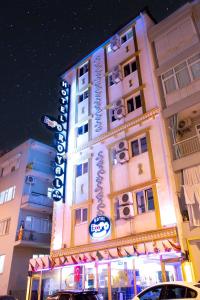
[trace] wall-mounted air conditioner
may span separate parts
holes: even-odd
[[[125,99],[121,98],[119,99],[113,103],[113,107],[116,108],[114,109],[124,106],[124,100]]]
[[[128,160],[129,162],[129,155],[128,150],[124,150],[118,153],[116,153],[116,159],[118,163],[123,164],[127,162]]]
[[[128,205],[119,207],[119,213],[120,219],[129,219],[134,217],[134,209],[132,204],[130,205]]]
[[[114,111],[114,115],[115,119],[119,120],[125,117],[126,113],[125,108],[123,106],[116,108]]]
[[[111,41],[111,47],[112,51],[115,51],[120,48],[121,44],[120,43],[120,39],[119,35],[115,34],[117,35],[115,35],[112,37],[110,43]]]
[[[25,177],[27,178],[26,179],[25,182],[29,184],[34,184],[35,182],[35,177],[29,175]]]
[[[120,66],[118,66],[118,65],[114,67],[112,71],[112,81],[116,83],[119,83],[122,79],[122,75],[121,71]]]
[[[128,192],[123,194],[119,196],[118,195],[119,204],[120,206],[125,205],[133,204],[133,200],[132,193],[130,192]]]
[[[118,142],[115,147],[116,153],[126,150],[128,150],[128,142],[125,140]]]
[[[189,130],[192,125],[192,122],[190,118],[185,118],[187,119],[183,119],[178,122],[178,132],[181,133],[182,133]]]

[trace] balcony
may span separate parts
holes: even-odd
[[[46,248],[50,248],[51,234],[52,233],[41,233],[34,231],[23,229],[22,228],[22,232],[20,229],[17,233],[16,239],[15,246],[22,247],[29,247]]]
[[[49,164],[40,162],[36,162],[32,161],[34,162],[29,162],[26,166],[26,172],[37,177],[41,177],[45,178],[49,177],[51,180],[53,177],[53,168],[49,161]]]
[[[50,214],[52,213],[53,205],[53,201],[46,196],[41,194],[33,193],[31,194],[23,195],[22,197],[21,204],[21,208],[31,211],[36,211],[41,213],[42,212]]]
[[[174,149],[175,159],[178,159],[194,153],[200,151],[200,141],[198,136],[196,135],[192,137],[191,137],[176,143],[173,145]]]

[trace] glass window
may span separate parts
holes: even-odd
[[[82,164],[78,165],[76,167],[76,177],[78,177],[82,175]]]
[[[78,128],[78,136],[82,135],[88,132],[88,123],[87,123],[83,125],[79,127]]]
[[[83,163],[83,174],[88,173],[88,162],[84,162],[86,163]]]
[[[88,218],[87,216],[88,214],[88,209],[86,208],[79,208],[81,209],[76,209],[75,212],[75,224],[79,224],[85,222],[87,222]]]
[[[146,193],[147,206],[147,210],[154,210],[154,202],[152,189],[151,188],[145,191]]]
[[[9,233],[10,221],[10,219],[8,219],[0,221],[0,236],[3,235],[5,235]]]
[[[79,69],[79,77],[80,77],[86,73],[88,72],[88,63],[87,63]]]
[[[168,285],[166,286],[165,297],[163,298],[168,299],[184,299],[186,295],[187,289],[186,287],[178,285]]]
[[[191,82],[189,73],[186,62],[180,64],[174,68],[176,73],[176,76],[179,88],[182,88],[189,84]]]
[[[115,109],[111,109],[110,112],[111,123],[112,122],[113,122],[117,120],[115,117]]]
[[[113,78],[112,74],[109,74],[108,78],[109,80],[109,86],[115,85],[114,84]]]
[[[187,288],[187,291],[186,298],[196,298],[197,296],[197,292],[194,290],[190,288]]]
[[[139,145],[138,140],[134,140],[136,141],[132,141],[131,144],[132,155],[133,157],[139,155],[140,151],[139,153]]]
[[[127,41],[127,37],[126,34],[122,36],[121,39],[121,44],[125,43]]]
[[[136,105],[135,104],[136,109],[140,108],[141,106],[141,96],[139,95],[135,97],[135,103]]]
[[[130,65],[128,64],[124,66],[124,75],[125,77],[129,75],[131,72]]]
[[[141,149],[141,153],[143,153],[147,151],[147,146],[146,137],[144,137],[140,139]]]
[[[131,72],[135,72],[137,70],[137,66],[136,61],[133,61],[131,64]]]
[[[83,222],[86,222],[87,220],[87,208],[83,209]]]
[[[163,286],[162,288],[162,286],[159,286],[151,288],[144,292],[139,295],[140,300],[156,300],[160,299],[161,294]]]
[[[5,255],[0,255],[0,274],[3,273],[5,260]]]
[[[135,99],[131,98],[127,101],[127,108],[129,114],[131,112],[134,111],[134,100]]]
[[[77,224],[81,223],[81,209],[76,209],[75,212],[75,224]]]
[[[138,192],[136,194],[136,198],[137,204],[138,214],[141,214],[145,212],[145,202],[144,195],[143,191]]]

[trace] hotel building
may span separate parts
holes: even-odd
[[[50,244],[51,221],[53,206],[52,200],[47,197],[48,188],[52,186],[53,170],[51,164],[55,156],[55,149],[34,140],[30,139],[9,152],[0,157],[0,295],[12,294],[20,300],[25,299],[27,279],[27,272],[29,260],[33,255],[40,256],[49,254]]]
[[[198,266],[200,265],[200,171],[200,37],[200,1],[194,1],[185,5],[158,24],[153,26],[149,31],[149,37],[155,56],[155,72],[159,83],[162,111],[165,121],[169,147],[171,151],[171,155],[172,165],[176,181],[176,191],[179,201],[179,205],[182,217],[180,225],[183,247],[189,252],[189,258],[193,265],[194,273],[196,282],[200,280],[200,270]]]
[[[59,158],[63,158],[61,163],[57,160],[56,178],[54,182],[55,189],[61,188],[64,181],[62,166],[67,166],[65,186],[65,198],[58,189],[55,195],[52,229],[51,255],[42,259],[30,260],[27,293],[27,299],[31,299],[36,294],[40,300],[60,289],[97,289],[104,299],[131,299],[138,291],[157,282],[187,279],[184,270],[182,236],[178,237],[179,225],[181,219],[168,146],[165,125],[161,111],[160,96],[154,69],[154,60],[152,46],[148,38],[148,30],[155,25],[147,13],[143,12],[86,57],[66,71],[62,78],[61,96],[57,99],[61,103],[60,112],[65,116],[68,109],[68,126],[66,115],[59,127],[57,149]],[[66,154],[59,141],[63,143],[68,138],[68,149]],[[55,124],[48,119],[48,125],[55,128]]]

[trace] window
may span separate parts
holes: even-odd
[[[124,64],[123,70],[124,68],[124,77],[128,76],[129,75],[137,70],[136,61],[133,61],[129,63],[125,65]]]
[[[79,69],[79,77],[80,77],[86,73],[88,72],[88,63],[85,64],[81,67]]]
[[[123,35],[121,37],[121,44],[125,43],[126,41],[130,39],[133,35],[132,29],[128,31]]]
[[[178,89],[180,89],[186,86],[191,83],[191,81],[195,80],[200,78],[200,54],[198,54],[194,56],[179,64],[173,68],[169,70],[161,76],[162,81],[164,90],[166,94],[169,94],[174,91]]]
[[[129,113],[141,107],[141,99],[140,95],[136,95],[138,96],[132,97],[131,98],[127,100],[127,109],[128,113]]]
[[[28,230],[37,232],[42,233],[49,233],[51,229],[51,225],[49,221],[49,219],[39,218],[41,217],[30,216],[26,216],[25,223],[25,229]]]
[[[0,274],[3,273],[4,266],[5,260],[5,255],[0,255]]]
[[[154,210],[154,204],[153,193],[151,188],[148,189],[136,192],[136,198],[137,208],[138,214],[140,214],[144,213],[148,211]]]
[[[88,218],[88,209],[86,208],[79,208],[81,209],[76,209],[75,212],[75,224],[79,224],[85,222],[87,222]]]
[[[115,113],[116,109],[110,109],[110,116],[111,122],[113,122],[117,120],[115,116],[116,116]]]
[[[78,128],[78,136],[82,135],[88,132],[88,123],[87,123],[83,125],[79,127]]]
[[[163,286],[159,286],[151,288],[146,291],[145,291],[139,295],[139,299],[142,300],[148,300],[146,299],[157,300],[162,298],[164,297],[160,297],[161,295],[162,289],[165,287]]]
[[[8,219],[0,221],[0,236],[5,235],[9,233],[10,223],[10,219]]]
[[[142,138],[135,140],[132,141],[131,144],[132,157],[136,156],[142,153],[147,152],[147,144],[146,137],[142,137]]]
[[[76,166],[76,177],[82,176],[84,174],[88,173],[88,162],[87,162],[80,164]]]
[[[0,204],[2,204],[11,200],[14,199],[15,193],[15,191],[16,187],[14,186],[12,187],[11,187],[1,192],[0,193]]]
[[[110,86],[114,85],[114,83],[112,73],[108,75],[108,85]]]
[[[3,177],[8,175],[18,169],[20,164],[21,154],[19,153],[7,161],[1,166],[0,171],[0,176],[2,176]]]
[[[80,103],[86,99],[87,99],[89,95],[88,88],[87,90],[83,92],[83,93],[79,95],[78,103]]]

